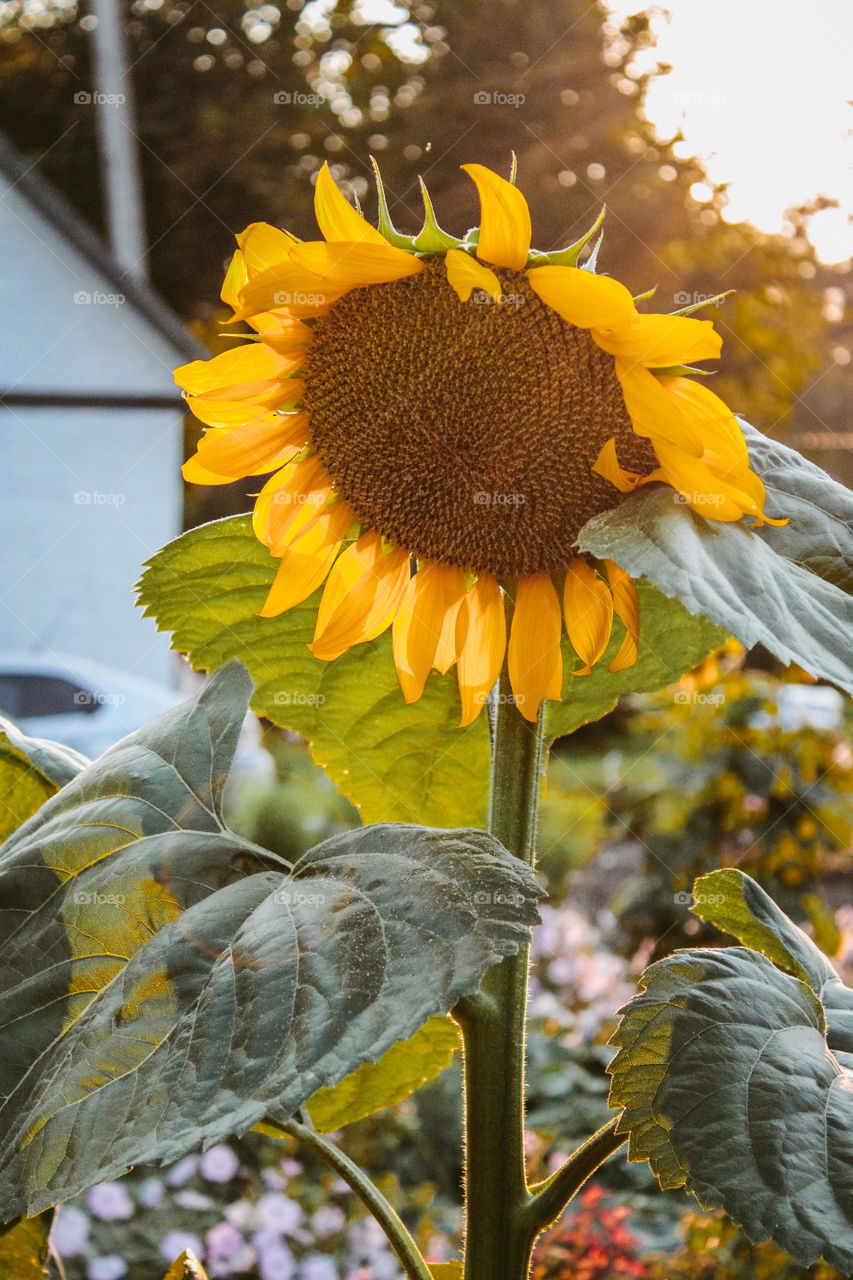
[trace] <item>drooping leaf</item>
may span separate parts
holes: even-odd
[[[820,1256],[845,1272],[853,1266],[853,1079],[848,1027],[853,1009],[853,994],[830,977],[830,966],[778,909],[767,910],[760,889],[748,882],[738,902],[728,883],[710,876],[696,882],[698,904],[753,937],[803,977],[780,971],[763,953],[742,947],[680,951],[650,967],[642,978],[643,989],[626,1007],[613,1042],[621,1047],[612,1063],[611,1105],[623,1109],[618,1131],[630,1133],[629,1157],[648,1160],[663,1187],[687,1186],[705,1207],[723,1207],[755,1242],[771,1237],[803,1265],[810,1265]],[[836,1010],[824,1009],[818,991],[832,994]]]
[[[746,946],[763,953],[779,968],[807,983],[822,1002],[827,1022],[827,1041],[831,1050],[845,1067],[853,1069],[853,991],[842,983],[831,963],[810,938],[778,907],[764,890],[750,877],[732,868],[715,871],[697,879],[694,886],[692,910],[696,915],[735,937]]]
[[[15,1280],[44,1280],[48,1273],[47,1264],[48,1239],[53,1217],[53,1211],[48,1211],[35,1217],[23,1218],[0,1231],[0,1276]]]
[[[696,514],[668,486],[652,485],[629,496],[615,508],[587,522],[577,540],[582,549],[598,557],[612,559],[635,578],[647,578],[667,596],[680,600],[691,614],[703,614],[747,645],[763,644],[784,663],[795,662],[814,675],[821,676],[853,692],[853,596],[776,549],[775,530],[755,532],[745,522],[725,523]],[[827,517],[825,528],[819,525],[821,510],[812,505],[807,548],[799,548],[811,565],[821,565],[819,529],[824,529],[826,557],[834,545],[835,523]],[[800,543],[790,535],[778,545],[796,550]],[[782,495],[774,506],[782,506]]]
[[[0,716],[0,843],[33,814],[57,789],[72,779],[88,762],[84,756],[60,744],[26,736],[11,722]]]
[[[451,1064],[453,1053],[462,1046],[458,1025],[450,1017],[432,1017],[407,1040],[392,1045],[378,1062],[364,1064],[333,1087],[319,1090],[307,1103],[307,1110],[315,1127],[322,1132],[330,1132],[402,1100]]]
[[[285,1119],[321,1087],[331,1086],[476,990],[486,970],[528,938],[541,890],[529,869],[484,832],[436,830],[388,824],[346,833],[309,850],[294,866],[234,836],[222,823],[221,795],[249,696],[249,677],[236,662],[219,671],[193,700],[169,711],[111,749],[44,805],[6,844],[0,856],[0,893],[5,925],[0,953],[0,1219],[36,1212],[140,1161],[173,1161],[200,1143],[209,1145],[251,1127],[267,1113]]]
[[[762,479],[767,491],[766,511],[771,517],[788,518],[789,523],[781,527],[766,525],[756,533],[780,555],[800,565],[849,594],[853,594],[853,493],[795,451],[761,434],[743,419],[739,420],[747,442],[752,467]]]
[[[549,736],[571,733],[581,725],[600,718],[614,707],[619,696],[626,693],[655,691],[675,682],[686,672],[699,665],[711,652],[724,644],[728,633],[701,615],[692,616],[679,601],[669,599],[648,582],[639,581],[637,585],[639,601],[639,645],[638,662],[632,667],[613,674],[607,670],[608,663],[614,658],[625,631],[616,623],[607,652],[588,676],[577,677],[571,674],[571,667],[581,666],[564,639],[564,666],[563,703],[548,703],[546,726]]]
[[[254,682],[253,710],[308,739],[314,758],[361,811],[365,821],[400,821],[439,825],[484,825],[489,769],[488,733],[484,715],[466,729],[459,730],[460,706],[454,675],[430,677],[423,698],[407,707],[400,692],[392,660],[390,634],[354,647],[331,664],[314,658],[307,647],[313,636],[320,593],[275,619],[258,617],[278,564],[254,535],[248,516],[217,521],[188,532],[162,549],[149,562],[139,586],[140,601],[161,630],[173,631],[173,647],[186,652],[194,666],[212,671],[234,656],[246,664]]]
[[[171,1264],[163,1280],[208,1280],[207,1274],[199,1260],[192,1250],[187,1249]]]

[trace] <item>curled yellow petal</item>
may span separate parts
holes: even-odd
[[[363,535],[340,556],[331,570],[318,611],[314,639],[309,647],[316,657],[328,661],[338,657],[353,645],[374,639],[390,625],[410,578],[410,558],[408,553],[397,548],[387,551],[383,549],[381,534],[372,531]]]
[[[479,714],[499,676],[506,649],[506,623],[504,605],[499,585],[494,577],[483,574],[473,583],[460,603],[457,619],[457,671],[462,707],[460,728],[470,724]]]
[[[549,265],[530,268],[526,274],[531,286],[543,302],[571,324],[581,328],[605,327],[618,330],[631,325],[637,314],[633,299],[628,289],[616,280],[574,267]]]
[[[513,693],[520,712],[527,720],[535,723],[541,702],[546,699],[559,700],[561,696],[563,667],[560,643],[562,628],[560,604],[555,587],[548,574],[520,578],[518,582],[508,652],[508,670]]]
[[[614,611],[626,627],[626,634],[615,657],[608,666],[608,670],[615,673],[633,666],[637,662],[639,627],[639,601],[632,577],[613,561],[604,560],[612,594]]]
[[[595,327],[593,334],[595,341],[604,350],[627,361],[634,361],[648,368],[659,368],[719,357],[723,340],[714,330],[712,322],[681,316],[638,313],[629,326],[612,329]]]
[[[458,569],[434,561],[419,567],[417,572],[409,581],[394,618],[392,632],[394,660],[402,692],[407,703],[412,703],[421,697],[430,670],[437,662],[438,647],[450,614],[454,624],[459,605],[465,593],[464,578]]]
[[[622,493],[632,492],[643,479],[640,474],[624,470],[618,460],[614,437],[611,437],[602,448],[596,461],[591,469],[610,482]]]
[[[307,414],[283,415],[265,412],[256,419],[231,430],[211,429],[200,441],[195,458],[184,466],[184,475],[189,481],[192,477],[186,469],[197,459],[199,466],[220,476],[220,483],[227,483],[244,476],[261,474],[284,465],[304,446],[308,428]]]
[[[698,459],[704,451],[704,433],[702,425],[668,389],[660,379],[643,367],[625,362],[616,357],[615,364],[625,404],[635,433],[640,436],[670,442]]]
[[[481,217],[476,256],[486,262],[516,270],[523,270],[529,257],[531,238],[531,223],[528,205],[519,189],[484,166],[477,164],[469,164],[461,166],[477,185],[481,208]]]
[[[575,559],[567,571],[564,590],[564,613],[569,639],[575,651],[585,664],[584,668],[574,671],[574,675],[587,675],[605,652],[611,633],[614,608],[612,595],[607,585],[597,576],[592,568],[585,560]]]
[[[445,259],[448,281],[462,302],[467,302],[475,289],[487,295],[495,302],[500,300],[502,293],[502,284],[493,271],[462,250],[453,249],[446,252]]]
[[[322,513],[317,520],[287,547],[260,615],[264,617],[274,617],[303,602],[320,586],[326,577],[345,537],[351,520],[351,512],[343,501],[332,506]]]
[[[249,225],[237,238],[239,248],[243,256],[248,275],[251,276],[286,262],[293,247],[299,243],[298,238],[285,231],[262,222],[257,222]]]
[[[256,500],[252,518],[255,535],[270,548],[273,555],[282,556],[289,541],[318,517],[332,493],[332,484],[318,456],[312,455],[307,458],[294,461],[284,467],[266,482]]]
[[[317,177],[315,188],[314,205],[317,222],[326,241],[352,241],[388,245],[381,233],[369,224],[362,216],[346,199],[333,180],[328,163],[324,163]]]
[[[381,244],[357,242],[313,242],[302,244],[293,250],[291,261],[331,285],[333,289],[348,289],[395,280],[424,271],[424,262],[413,255],[388,244],[383,239]]]

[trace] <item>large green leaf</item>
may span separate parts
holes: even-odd
[[[319,1088],[330,1086],[475,990],[487,969],[527,940],[541,890],[530,870],[485,833],[387,824],[342,834],[309,851],[293,866],[230,833],[222,822],[221,794],[249,697],[250,681],[240,664],[230,663],[196,697],[123,740],[60,791],[8,840],[0,855],[0,893],[4,925],[0,972],[0,1129],[0,1219],[38,1211],[140,1161],[174,1161],[190,1149],[244,1131],[268,1113],[287,1118]]]
[[[577,539],[582,549],[598,557],[612,559],[635,578],[646,577],[667,596],[679,599],[691,614],[704,614],[748,646],[761,643],[785,663],[794,663],[853,692],[853,597],[786,555],[784,547],[797,547],[790,534],[777,552],[771,532],[756,533],[744,523],[725,523],[704,518],[676,499],[680,496],[664,485],[653,485],[634,493],[614,509],[590,520]],[[807,558],[814,567],[821,563],[818,536],[819,508],[812,505]],[[828,517],[824,545],[828,556],[835,530]]]
[[[331,664],[314,658],[307,647],[313,636],[320,591],[305,603],[272,620],[258,617],[278,564],[254,536],[249,517],[235,517],[196,528],[165,547],[150,560],[140,583],[140,601],[160,629],[173,631],[173,647],[186,652],[194,666],[212,671],[234,656],[246,663],[255,684],[253,709],[308,739],[314,759],[325,768],[340,790],[358,805],[366,822],[398,820],[440,825],[485,825],[489,761],[488,733],[484,715],[465,730],[459,730],[460,706],[454,677],[431,676],[422,699],[407,707],[398,687],[388,633],[371,643],[356,646]]]
[[[671,684],[702,661],[725,642],[728,633],[701,615],[693,616],[679,601],[669,599],[648,582],[639,581],[637,585],[639,601],[639,648],[637,664],[623,671],[612,673],[606,669],[621,643],[624,630],[616,626],[606,654],[588,676],[576,677],[571,674],[571,666],[581,666],[564,639],[564,703],[548,703],[546,726],[549,737],[570,733],[579,726],[599,718],[612,709],[620,695],[633,692],[652,692]]]
[[[48,1275],[46,1260],[48,1248],[48,1239],[53,1217],[53,1212],[46,1212],[35,1217],[22,1219],[0,1231],[0,1276],[12,1280],[43,1280]]]
[[[795,451],[764,436],[744,420],[738,419],[746,439],[753,468],[761,477],[767,490],[767,515],[788,519],[790,523],[781,527],[765,525],[758,533],[777,553],[802,566],[848,593],[853,595],[853,493]]]
[[[307,1103],[308,1112],[316,1128],[323,1132],[329,1132],[399,1102],[450,1065],[454,1052],[461,1047],[461,1033],[456,1023],[449,1017],[432,1017],[407,1040],[392,1045],[378,1062],[364,1064],[333,1087],[319,1090]]]
[[[611,1106],[623,1108],[618,1131],[630,1133],[629,1158],[649,1161],[663,1187],[687,1186],[705,1207],[723,1207],[755,1241],[772,1237],[804,1266],[822,1256],[845,1272],[853,1266],[853,1060],[850,1056],[853,994],[839,983],[828,962],[746,876],[739,896],[730,882],[711,876],[696,882],[697,905],[728,927],[745,932],[801,976],[783,972],[762,953],[742,947],[679,951],[648,969],[642,980],[644,990],[627,1005],[613,1042],[621,1047],[612,1064]],[[819,994],[830,995],[834,1007],[825,1009]]]
[[[70,748],[46,740],[29,737],[21,732],[12,722],[0,717],[0,843],[33,814],[59,788],[72,779],[88,762],[86,758]]]

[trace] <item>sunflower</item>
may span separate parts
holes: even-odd
[[[238,238],[221,296],[255,331],[252,339],[207,361],[194,361],[175,372],[193,412],[208,428],[183,472],[189,482],[209,485],[272,472],[256,499],[254,531],[280,562],[261,616],[273,617],[303,602],[324,583],[311,651],[328,662],[391,627],[395,667],[406,702],[419,699],[431,670],[457,669],[464,725],[474,721],[507,658],[513,694],[524,717],[535,722],[542,700],[562,697],[562,628],[579,660],[571,675],[586,676],[608,648],[615,614],[625,634],[608,670],[619,671],[637,662],[639,619],[637,594],[630,576],[611,561],[592,562],[574,549],[581,527],[640,485],[660,481],[701,515],[719,521],[763,520],[764,485],[750,468],[745,440],[733,414],[711,390],[688,375],[691,363],[718,356],[722,344],[711,323],[687,316],[641,313],[626,286],[577,261],[599,224],[573,246],[551,254],[531,250],[530,210],[518,186],[478,164],[463,166],[480,193],[481,225],[460,241],[438,228],[425,188],[426,223],[417,238],[400,235],[391,223],[379,173],[379,230],[345,199],[325,164],[316,178],[315,212],[324,240],[306,243],[267,224],[253,223]],[[508,636],[504,595],[513,601]]]

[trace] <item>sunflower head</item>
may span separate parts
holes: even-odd
[[[304,242],[265,224],[253,224],[240,236],[221,296],[255,331],[254,339],[210,360],[184,366],[175,376],[207,431],[183,472],[193,483],[216,484],[270,472],[253,512],[256,534],[281,562],[262,614],[271,617],[302,602],[325,582],[311,651],[327,661],[392,627],[394,660],[405,699],[419,699],[431,670],[457,668],[464,725],[475,719],[506,658],[521,714],[535,721],[542,700],[561,698],[563,629],[579,661],[571,674],[587,675],[608,646],[615,615],[625,632],[610,671],[636,662],[639,624],[636,590],[629,576],[612,562],[595,563],[576,553],[576,539],[584,524],[642,484],[661,482],[702,515],[715,520],[763,519],[764,492],[734,414],[705,385],[681,373],[693,362],[718,356],[721,343],[711,323],[687,316],[641,313],[625,286],[577,262],[598,224],[577,244],[551,254],[532,250],[529,207],[517,186],[478,164],[463,166],[480,193],[481,225],[460,240],[439,229],[424,187],[426,221],[418,237],[404,237],[393,227],[379,178],[380,227],[374,228],[343,198],[325,165],[316,178],[315,209],[323,240]]]

